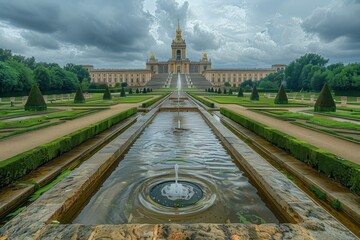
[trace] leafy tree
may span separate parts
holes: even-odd
[[[321,68],[324,67],[326,63],[328,63],[329,59],[326,59],[321,56],[317,54],[312,53],[308,53],[293,61],[286,67],[285,72],[285,76],[287,84],[287,87],[295,91],[298,91],[303,88],[308,89],[310,85],[309,80],[312,76],[318,69],[312,69],[314,65]]]
[[[39,85],[40,89],[44,91],[49,90],[51,86],[51,75],[50,71],[46,68],[42,66],[37,66],[34,71],[34,76],[35,80]]]
[[[325,72],[322,72],[319,70],[315,72],[311,79],[311,88],[315,91],[320,91],[325,83],[326,83],[327,75],[329,73]]]
[[[288,100],[287,95],[285,91],[285,89],[283,85],[283,83],[280,87],[280,88],[274,100],[274,103],[277,104],[288,104]]]
[[[231,87],[231,86],[230,82],[225,82],[224,85],[226,87]]]
[[[80,83],[82,83],[84,79],[90,79],[90,76],[88,70],[81,65],[77,65],[70,63],[69,63],[65,65],[64,70],[69,71],[75,74],[76,74],[77,78]]]
[[[247,80],[243,82],[239,85],[242,87],[252,87],[254,83],[253,82],[252,80]]]
[[[268,81],[264,80],[266,81],[260,81],[259,86],[261,88],[269,90],[272,90],[277,88],[277,84],[274,82]]]
[[[111,100],[112,99],[112,95],[111,94],[108,86],[107,86],[104,92],[103,99],[104,100]]]
[[[25,111],[40,111],[47,110],[47,106],[42,95],[40,90],[37,85],[38,84],[34,84],[31,89],[26,103],[24,107],[25,109]]]
[[[121,89],[120,97],[126,97],[125,90],[125,89],[123,86]]]
[[[33,71],[25,65],[19,62],[13,60],[11,61],[7,61],[7,64],[17,72],[17,75],[16,84],[13,89],[12,91],[24,92],[24,91],[28,92],[31,88],[34,83],[35,83],[33,75]]]
[[[256,87],[254,84],[250,98],[250,100],[257,101],[259,101],[259,95]]]
[[[8,63],[4,62],[0,62],[0,80],[1,84],[0,85],[0,89],[1,93],[11,92],[14,91],[14,90],[18,84],[17,80],[19,75],[16,69],[12,68]]]
[[[239,87],[239,88],[238,92],[237,97],[243,97],[244,96],[242,87]]]
[[[89,79],[85,78],[84,78],[81,83],[81,87],[84,91],[88,91],[89,89],[90,83]]]
[[[315,112],[335,112],[336,110],[336,106],[334,100],[332,96],[329,88],[327,84],[328,83],[325,83],[315,104],[314,109]]]
[[[85,103],[85,98],[82,91],[81,87],[79,86],[76,93],[74,100],[74,103]]]
[[[7,49],[4,49],[0,48],[0,61],[5,62],[3,61],[11,60],[12,58],[12,54],[11,50]]]
[[[122,82],[121,85],[121,87],[127,87],[128,86],[127,82]]]

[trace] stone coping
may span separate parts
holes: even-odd
[[[54,221],[63,219],[66,215],[71,214],[76,207],[81,206],[86,197],[92,195],[92,190],[107,171],[135,140],[156,114],[159,108],[155,108],[128,129],[124,133],[117,137],[70,174],[21,213],[0,229],[0,233],[7,239],[187,239],[221,239],[225,238],[238,239],[242,238],[246,239],[274,239],[278,238],[299,239],[339,239],[343,240],[356,238],[352,233],[323,209],[316,204],[303,192],[253,150],[217,121],[205,110],[199,109],[205,120],[235,157],[251,174],[261,187],[291,220],[292,224],[271,224],[255,225],[233,224],[177,224],[155,225],[144,224],[140,225],[125,224],[119,225],[105,225],[89,226],[73,224],[50,224]]]

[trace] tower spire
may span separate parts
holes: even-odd
[[[178,17],[178,29],[180,29],[180,19]]]

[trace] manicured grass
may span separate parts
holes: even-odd
[[[330,119],[327,119],[319,117],[312,117],[312,118],[308,120],[308,122],[314,124],[325,127],[330,128],[335,128],[353,130],[360,131],[360,124],[357,124],[349,122],[342,122]]]
[[[333,120],[334,119],[323,118],[318,115],[310,115],[297,112],[292,112],[282,109],[273,109],[269,110],[263,109],[254,109],[254,111],[282,120],[287,121],[293,121],[293,124],[314,130],[327,133],[335,136],[347,139],[358,142],[360,142],[360,138],[357,138],[353,136],[348,136],[340,130],[354,130],[355,135],[359,131],[360,136],[360,125],[355,123],[348,122],[344,122]],[[300,121],[298,120],[306,120],[306,122]]]
[[[181,88],[181,91],[198,91],[201,89],[195,88]],[[179,89],[177,88],[162,88],[159,90],[172,91],[176,91]]]
[[[59,124],[67,120],[72,120],[104,109],[97,108],[95,109],[74,109],[70,111],[66,111],[54,112],[46,114],[40,115],[32,118],[10,121],[12,120],[4,121],[0,122],[0,130],[10,130],[0,133],[0,139],[3,138],[23,133],[43,128]]]
[[[221,104],[238,104],[247,107],[271,107],[275,106],[280,107],[285,107],[292,106],[290,107],[299,106],[308,106],[305,104],[303,104],[295,102],[290,102],[290,100],[288,104],[274,104],[274,99],[265,98],[260,96],[260,100],[258,101],[253,101],[251,100],[247,97],[227,96],[221,96],[219,93],[219,96],[206,96],[207,99],[214,101]]]
[[[342,111],[333,112],[315,113],[317,114],[329,116],[334,117],[343,118],[357,121],[360,120],[360,108],[342,107],[339,106],[338,108],[337,106],[337,110],[341,110]],[[309,111],[307,111],[313,113],[315,112]]]

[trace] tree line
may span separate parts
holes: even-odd
[[[285,71],[280,71],[270,74],[258,82],[258,86],[262,88],[278,88],[283,83],[285,83],[287,89],[294,91],[320,91],[325,82],[327,83],[332,90],[339,91],[360,91],[360,63],[353,63],[346,65],[339,63],[327,65],[330,59],[326,59],[320,55],[312,53],[308,53],[291,62],[285,69]]]
[[[69,63],[62,67],[55,63],[36,62],[34,57],[29,58],[19,55],[15,55],[9,50],[0,48],[0,95],[2,96],[27,95],[33,84],[37,84],[42,92],[58,92],[56,93],[74,92],[79,85],[88,85],[90,77],[88,71],[80,65]]]

